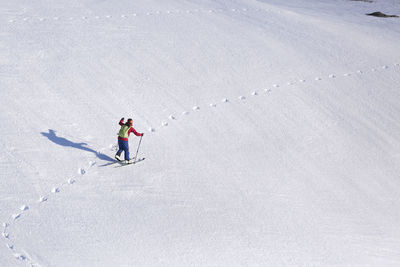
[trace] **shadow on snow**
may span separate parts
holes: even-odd
[[[90,152],[96,155],[96,157],[100,159],[100,160],[113,162],[116,161],[112,158],[106,155],[87,147],[87,143],[76,143],[69,140],[63,137],[61,137],[57,136],[55,131],[51,129],[47,130],[50,131],[47,133],[45,132],[41,132],[41,134],[49,139],[49,140],[58,145],[66,147],[71,147],[85,151]]]

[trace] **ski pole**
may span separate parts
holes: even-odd
[[[137,160],[137,157],[139,149],[142,139],[143,136],[141,136],[138,146],[136,153],[134,162],[138,161]]]

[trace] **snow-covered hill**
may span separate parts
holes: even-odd
[[[0,166],[0,220],[2,227],[0,266],[382,266],[398,266],[400,262],[400,88],[400,19],[368,17],[364,14],[377,11],[400,15],[400,6],[396,1],[382,0],[367,2],[337,0],[287,1],[223,0],[59,1],[17,1],[0,1]],[[120,117],[133,117],[137,131],[145,133],[139,153],[146,161],[120,168],[113,161]],[[131,152],[136,152],[139,138],[130,136]]]

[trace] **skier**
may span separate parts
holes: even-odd
[[[123,150],[125,153],[125,163],[132,163],[132,161],[129,157],[129,147],[128,138],[131,132],[132,132],[137,136],[142,136],[145,134],[143,133],[139,133],[132,127],[133,123],[132,119],[128,119],[128,120],[125,124],[124,122],[124,118],[121,118],[119,124],[121,128],[118,134],[118,141],[119,149],[115,156],[115,157],[118,161],[122,161],[121,157],[120,157]]]

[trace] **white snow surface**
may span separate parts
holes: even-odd
[[[400,266],[400,19],[371,17],[364,14],[376,11],[400,15],[400,3],[393,0],[376,0],[369,2],[337,0],[231,0],[107,0],[10,1],[0,0],[0,219],[2,230],[0,249],[0,266]],[[145,133],[138,154],[147,159],[135,165],[119,168],[113,163],[120,117],[133,118],[135,130]],[[130,139],[131,156],[135,154],[139,138],[133,135]]]

